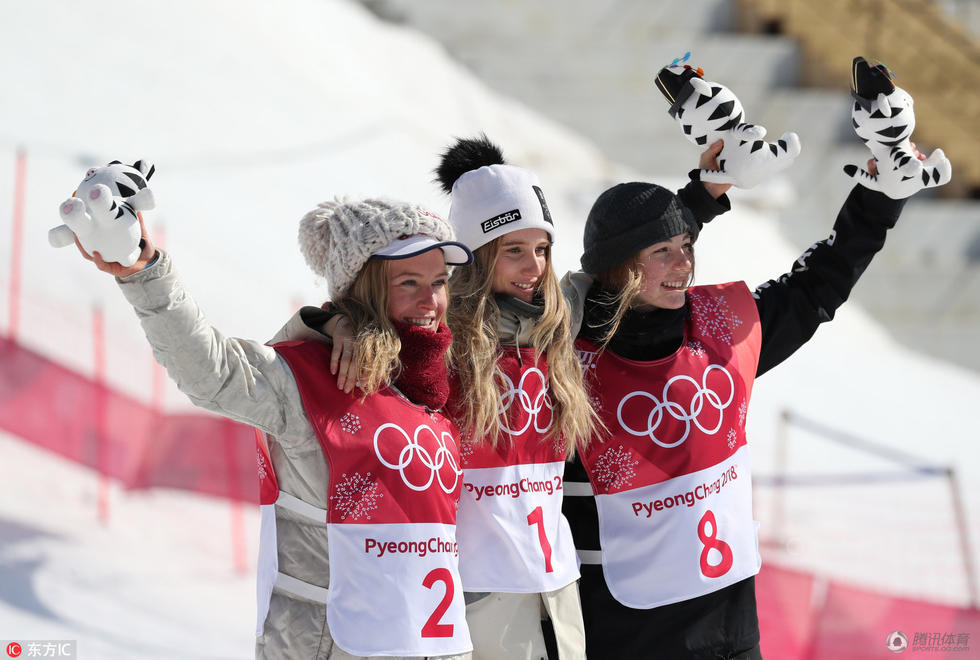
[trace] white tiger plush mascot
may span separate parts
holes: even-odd
[[[787,132],[776,142],[766,143],[763,139],[767,133],[764,127],[743,122],[744,111],[740,102],[730,89],[718,83],[704,81],[702,69],[694,69],[687,65],[680,67],[676,63],[665,67],[657,74],[656,85],[670,104],[668,112],[678,123],[687,139],[702,147],[719,139],[724,140],[724,147],[717,157],[720,170],[700,170],[699,176],[701,181],[734,185],[741,188],[751,188],[789,167],[802,150],[797,133]]]
[[[852,123],[857,134],[868,146],[876,162],[877,174],[873,175],[861,167],[851,164],[844,166],[845,173],[869,189],[879,191],[894,199],[906,198],[922,189],[944,185],[951,180],[951,165],[941,149],[934,150],[925,161],[917,160],[909,140],[915,126],[912,96],[894,84],[891,74],[883,64],[872,66],[861,56],[852,61],[851,93],[855,101],[852,108]]]
[[[62,203],[59,210],[64,224],[50,230],[48,235],[49,243],[54,247],[62,247],[73,244],[76,237],[84,249],[90,254],[97,251],[105,261],[130,266],[138,259],[141,252],[141,229],[137,212],[154,208],[155,204],[152,192],[147,186],[147,181],[155,171],[153,164],[139,159],[131,166],[114,160],[106,166],[89,169],[72,197]]]

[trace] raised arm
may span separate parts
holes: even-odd
[[[761,285],[755,292],[763,333],[758,375],[764,373],[790,355],[811,337],[819,324],[831,320],[838,307],[845,301],[875,254],[884,246],[886,231],[895,225],[907,198],[922,189],[945,184],[951,178],[951,165],[938,148],[927,159],[910,140],[915,123],[912,97],[895,85],[891,72],[881,63],[872,66],[860,56],[852,62],[852,123],[858,135],[868,147],[872,157],[841,210],[829,237],[815,244],[798,259],[789,273]],[[844,172],[853,177],[858,168],[849,165]]]
[[[732,184],[712,183],[698,180],[700,171],[707,169],[718,169],[718,155],[724,147],[724,140],[718,140],[713,143],[700,155],[698,169],[692,170],[689,176],[693,179],[683,188],[677,191],[678,196],[684,204],[692,213],[699,224],[699,228],[719,215],[731,209],[730,201],[726,194]]]
[[[288,367],[272,348],[257,342],[226,337],[210,325],[197,305],[181,285],[169,255],[154,248],[143,226],[142,250],[136,262],[130,267],[103,260],[97,252],[90,255],[79,246],[79,250],[101,270],[116,276],[120,289],[137,314],[157,360],[194,404],[222,415],[254,426],[281,437],[289,437],[287,430],[293,425],[307,424],[295,383]]]
[[[810,339],[820,324],[832,320],[836,311],[848,298],[853,288],[875,255],[884,246],[887,230],[895,226],[905,201],[893,199],[857,184],[851,192],[840,211],[828,238],[814,244],[797,259],[788,273],[760,285],[754,292],[762,326],[762,344],[757,375],[761,375],[784,360]]]

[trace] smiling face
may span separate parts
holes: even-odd
[[[525,302],[531,302],[548,266],[548,259],[551,243],[546,231],[539,229],[524,229],[509,233],[501,237],[497,259],[493,269],[492,284],[492,292],[510,295]]]
[[[632,306],[638,308],[651,308],[678,309],[684,305],[686,292],[691,282],[693,271],[693,247],[689,233],[683,233],[667,240],[656,243],[640,251],[635,257],[637,266],[642,275],[643,281],[642,288],[633,301]]]
[[[389,261],[387,314],[390,319],[436,331],[440,323],[444,318],[447,305],[447,291],[448,273],[443,252],[439,249],[433,249],[414,257]]]

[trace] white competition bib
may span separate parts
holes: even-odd
[[[564,441],[547,435],[554,421],[548,382],[547,360],[531,348],[504,347],[498,362],[505,386],[500,403],[501,424],[504,434],[495,448],[485,442],[464,440],[460,450],[463,478],[457,533],[460,546],[460,574],[465,590],[470,592],[541,593],[565,587],[579,578],[578,564],[570,528],[561,511],[565,452]]]
[[[597,495],[604,576],[610,592],[619,602],[632,608],[646,609],[686,600],[719,590],[758,573],[761,566],[755,525],[745,525],[752,519],[751,502],[750,449],[744,444],[737,452],[718,465],[659,483],[611,494]]]
[[[349,653],[362,656],[431,656],[459,654],[472,648],[465,620],[465,606],[456,570],[457,552],[454,526],[436,523],[396,524],[328,524],[330,566],[344,566],[344,571],[332,570],[327,605],[327,619],[331,633],[339,646]]]
[[[465,591],[538,593],[555,590],[574,582],[579,576],[574,546],[567,520],[561,514],[564,462],[557,462],[465,469],[457,533],[461,549],[459,568]]]

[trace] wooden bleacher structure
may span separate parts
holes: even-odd
[[[939,145],[953,164],[953,180],[938,191],[942,197],[980,197],[980,46],[936,7],[924,0],[737,0],[737,23],[741,31],[779,33],[797,40],[803,51],[803,83],[809,86],[841,89],[849,82],[852,57],[859,55],[884,62],[896,76],[896,83],[915,98],[916,127],[914,137],[924,154]]]

